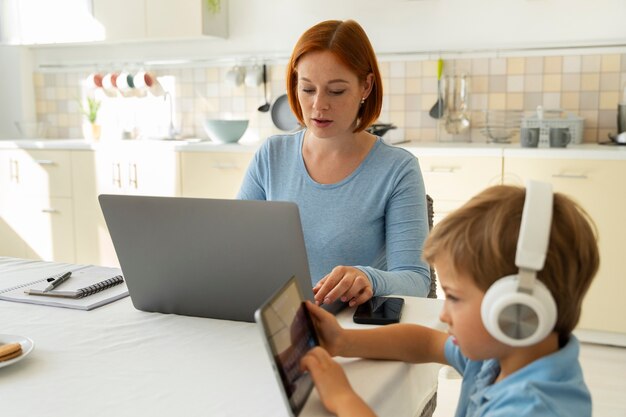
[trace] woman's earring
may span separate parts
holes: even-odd
[[[361,107],[365,102],[365,98],[362,98],[360,102]]]

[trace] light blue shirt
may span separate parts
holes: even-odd
[[[445,347],[445,355],[448,361],[463,377],[460,398],[455,417],[590,417],[592,412],[591,397],[583,378],[582,370],[578,361],[579,351],[579,343],[575,336],[571,335],[568,343],[557,352],[539,359],[520,369],[499,382],[493,383],[501,370],[497,360],[473,361],[463,356],[459,348],[448,338]]]
[[[273,136],[263,143],[249,166],[238,195],[239,199],[286,201],[295,202],[299,207],[313,286],[337,265],[357,266],[370,278],[375,296],[393,294],[417,296],[426,296],[429,290],[430,272],[428,264],[422,260],[422,246],[429,230],[424,185],[417,159],[406,150],[388,145],[379,138],[358,168],[346,178],[336,184],[319,184],[308,175],[302,156],[302,146],[305,130],[290,134]]]

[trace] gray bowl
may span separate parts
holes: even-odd
[[[207,134],[212,141],[219,143],[235,143],[239,141],[245,132],[249,124],[249,120],[232,120],[212,119],[208,119],[203,122],[203,126]]]

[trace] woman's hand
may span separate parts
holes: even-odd
[[[327,275],[318,282],[313,289],[314,296],[317,304],[329,304],[338,299],[344,302],[348,302],[350,307],[362,304],[368,300],[373,296],[373,291],[371,283],[366,274],[357,268],[348,266],[337,266]]]
[[[330,412],[339,416],[361,416],[374,415],[359,396],[353,390],[341,366],[336,362],[332,358],[327,351],[320,347],[315,347],[308,352],[303,358],[301,362],[301,367],[310,373],[317,389],[321,400],[324,405]]]

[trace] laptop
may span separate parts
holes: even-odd
[[[320,344],[308,310],[305,305],[300,286],[296,277],[292,277],[255,312],[255,320],[260,328],[265,347],[289,415],[293,417],[298,415],[304,406],[314,386],[310,373],[300,370],[300,362],[303,356],[312,348]]]
[[[291,277],[296,276],[305,298],[313,299],[312,287],[304,239],[297,204],[289,202],[232,200],[170,197],[158,197],[102,194],[98,198],[134,307],[142,311],[168,313],[209,318],[253,322],[255,311]]]

